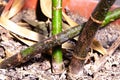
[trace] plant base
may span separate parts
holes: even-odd
[[[81,60],[73,56],[69,67],[69,73],[74,74],[76,75],[80,73],[83,68],[84,62],[86,60]]]
[[[52,72],[55,74],[60,74],[64,72],[65,70],[64,63],[58,63],[52,62]]]

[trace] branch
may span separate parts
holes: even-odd
[[[77,27],[73,27],[65,31],[51,37],[41,41],[32,46],[31,46],[24,50],[19,53],[16,54],[4,60],[0,63],[0,68],[4,68],[13,67],[21,64],[22,63],[26,62],[27,61],[33,57],[37,54],[40,54],[48,50],[49,49],[58,45],[60,45],[66,41],[73,38],[74,37],[78,35],[81,30],[82,27],[80,26],[75,26]]]
[[[100,60],[97,60],[93,66],[91,67],[95,74],[96,73],[102,68],[102,67],[108,59],[114,52],[119,46],[120,44],[120,36],[116,39],[118,40],[115,40],[113,44],[107,49],[108,54],[107,54],[100,58]],[[95,80],[96,76],[94,79]]]

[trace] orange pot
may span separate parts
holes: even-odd
[[[4,11],[5,12],[7,12],[10,8],[14,1],[15,0],[9,0],[9,1],[6,5]]]
[[[97,3],[97,1],[91,0],[63,0],[63,8],[67,8],[68,9],[72,12],[78,14],[87,18],[89,18],[89,17],[91,13],[95,7]]]
[[[31,9],[36,9],[37,3],[38,0],[25,0],[24,8]]]
[[[24,4],[23,9],[31,9],[35,10],[36,9],[37,1],[39,0],[24,0]],[[9,1],[6,6],[4,10],[4,12],[8,11],[11,7],[14,1],[15,0],[9,0]],[[18,0],[18,1],[19,1],[20,0]]]
[[[63,0],[63,4],[62,2],[63,8],[63,12],[65,7],[66,8],[68,9],[72,12],[76,14],[80,14],[79,15],[84,17],[88,19],[89,18],[91,14],[98,2],[99,1],[93,0]],[[25,3],[23,9],[27,9],[25,8],[30,9],[31,9],[35,10],[36,8],[36,7],[38,0],[25,0]],[[10,10],[9,9],[11,6],[14,0],[9,0],[8,4],[6,5],[8,6],[6,6],[4,11]],[[114,22],[115,23],[120,24],[120,19]],[[112,7],[114,8],[118,7],[116,6]]]
[[[98,2],[99,1],[93,0],[63,0],[63,12],[65,7],[66,8],[70,10],[72,12],[79,15],[84,17],[88,19],[89,18],[91,14]],[[114,22],[114,24],[117,24],[115,23],[120,24],[120,19]],[[116,8],[117,6],[114,5],[112,8]]]

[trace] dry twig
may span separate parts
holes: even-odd
[[[93,66],[94,73],[98,72],[108,59],[111,55],[112,57],[112,55],[117,48],[119,47],[120,43],[120,37],[118,37],[118,38],[109,48],[108,50],[107,48],[107,54],[102,57],[97,61],[95,63]]]

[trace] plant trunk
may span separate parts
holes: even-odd
[[[100,1],[97,6],[94,10],[90,18],[89,19],[86,23],[80,35],[79,34],[79,38],[74,52],[71,62],[71,63],[69,67],[70,73],[74,74],[78,74],[83,68],[84,62],[86,59],[87,54],[89,49],[89,47],[92,42],[95,35],[95,34],[102,23],[109,9],[113,4],[115,1],[116,0],[100,0]]]

